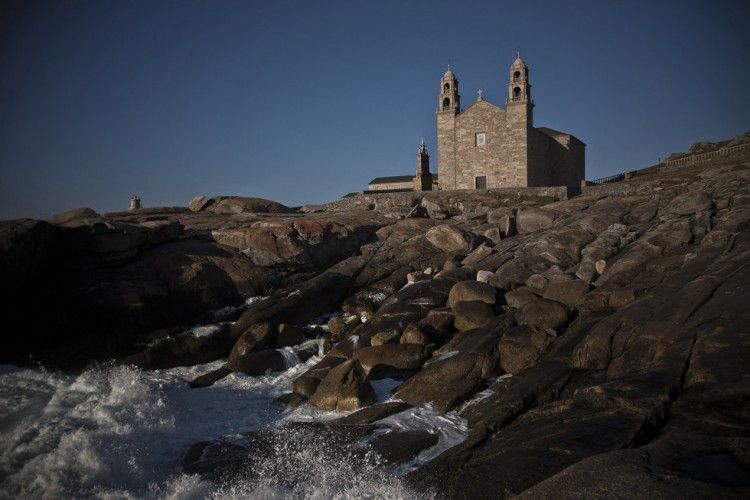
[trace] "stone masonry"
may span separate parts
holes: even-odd
[[[510,67],[507,100],[505,109],[484,100],[480,90],[476,101],[465,110],[461,110],[457,79],[450,67],[441,79],[437,118],[437,147],[439,190],[544,186],[558,185],[576,187],[585,176],[585,144],[570,134],[547,128],[533,128],[533,106],[528,68],[519,55]]]

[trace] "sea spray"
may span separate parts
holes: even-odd
[[[222,360],[198,366],[149,371],[127,366],[102,365],[74,375],[37,369],[0,368],[0,497],[190,498],[417,498],[426,496],[409,490],[368,450],[343,448],[336,451],[327,444],[325,433],[299,429],[292,432],[285,426],[294,421],[323,422],[343,414],[315,410],[307,405],[290,411],[275,401],[277,397],[291,388],[292,381],[320,359],[320,355],[284,371],[255,377],[234,373],[212,387],[196,390],[188,388],[187,381],[222,365]],[[182,471],[181,461],[192,444],[255,429],[268,429],[274,433],[273,450],[252,474],[238,474],[217,484]],[[288,361],[294,363],[293,348]]]

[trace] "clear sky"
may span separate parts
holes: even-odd
[[[139,194],[145,206],[184,205],[195,195],[230,194],[270,198],[291,205],[328,201],[364,188],[372,177],[413,173],[419,139],[426,138],[435,169],[435,111],[440,78],[449,59],[459,80],[463,106],[468,106],[482,87],[486,99],[504,106],[508,68],[517,49],[529,65],[536,124],[570,132],[586,142],[588,179],[653,164],[671,152],[686,150],[693,141],[726,139],[750,129],[750,1],[489,1],[485,2],[413,1],[259,1],[73,0],[1,2],[0,11],[0,218],[39,217],[84,205],[99,211],[126,209],[130,194]]]

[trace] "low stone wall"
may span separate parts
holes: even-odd
[[[360,209],[371,210],[376,207],[412,207],[420,203],[424,196],[442,201],[446,201],[456,197],[465,197],[469,198],[486,196],[521,197],[540,197],[545,196],[560,200],[567,200],[571,194],[567,186],[550,186],[552,187],[500,188],[484,190],[413,191],[409,192],[374,193],[365,193],[353,195],[330,203],[325,204],[327,210],[345,210]]]
[[[582,186],[581,193],[584,196],[598,196],[621,195],[625,195],[635,193],[636,189],[636,185],[630,182],[626,182],[624,179],[621,181],[598,184]]]
[[[693,154],[670,160],[666,160],[662,171],[670,171],[678,168],[695,165],[712,161],[712,160],[730,156],[750,155],[750,142],[722,148],[716,150],[698,154]]]
[[[411,180],[406,182],[393,182],[389,183],[369,184],[367,189],[370,191],[385,191],[405,189],[414,189],[414,182],[415,181]]]

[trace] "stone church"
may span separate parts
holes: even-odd
[[[429,175],[429,159],[423,142],[417,157],[417,176],[403,176],[376,178],[368,186],[369,191],[422,190],[488,189],[512,187],[567,186],[577,190],[585,176],[585,144],[571,134],[544,127],[535,128],[533,122],[533,103],[528,67],[519,55],[510,67],[508,88],[505,109],[484,100],[480,89],[476,101],[465,109],[461,110],[458,79],[449,67],[441,79],[437,118],[437,175],[431,175],[432,185],[428,185],[424,169],[426,160]]]

